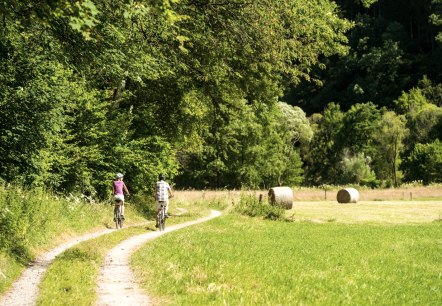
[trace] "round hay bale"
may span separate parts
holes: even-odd
[[[340,203],[357,203],[359,200],[359,191],[354,188],[346,188],[338,191],[337,196],[337,201]]]
[[[291,209],[293,206],[293,193],[290,187],[273,187],[268,191],[269,202],[271,205],[275,205],[280,206],[286,209]]]

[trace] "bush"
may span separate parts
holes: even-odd
[[[126,203],[127,205],[131,205],[138,214],[146,218],[146,219],[150,219],[155,218],[157,213],[156,210],[156,203],[153,196],[146,193],[139,193],[141,194],[134,195],[129,198]]]
[[[243,215],[254,217],[263,217],[264,219],[275,220],[284,220],[285,210],[281,207],[276,206],[272,206],[267,203],[260,203],[255,196],[247,195],[241,195],[239,204],[235,207],[235,211]]]
[[[422,181],[425,186],[431,183],[438,183],[442,182],[442,144],[438,139],[432,143],[424,144],[417,144],[413,151],[406,161],[405,165],[407,166],[406,173],[406,179],[409,181]]]
[[[371,161],[369,157],[366,157],[364,153],[360,153],[352,156],[346,153],[341,163],[342,169],[342,182],[345,184],[360,184],[374,188],[379,185],[374,172],[369,165],[370,161]]]

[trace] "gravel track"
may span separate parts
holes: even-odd
[[[150,240],[158,237],[166,233],[215,218],[222,213],[213,210],[210,216],[178,225],[168,227],[164,232],[157,231],[135,236],[126,240],[114,248],[107,254],[104,266],[102,267],[99,278],[97,291],[99,295],[98,305],[148,305],[149,301],[148,297],[138,289],[138,286],[133,277],[129,267],[129,259],[131,254],[144,243]],[[105,230],[83,235],[58,246],[50,251],[43,254],[35,259],[23,272],[4,296],[0,297],[0,306],[35,306],[39,292],[39,286],[46,271],[55,258],[66,250],[77,244],[115,231],[115,229],[105,229]]]
[[[58,246],[50,251],[45,253],[40,256],[27,267],[22,274],[13,284],[11,289],[6,294],[6,295],[0,298],[0,305],[9,306],[20,306],[35,305],[39,290],[38,288],[44,274],[49,266],[55,258],[66,250],[79,243],[84,241],[98,237],[105,234],[111,233],[114,229],[107,229],[101,231],[84,235]]]
[[[166,233],[209,220],[222,215],[219,211],[212,211],[211,215],[200,219],[168,227],[162,232],[157,231],[135,236],[124,241],[112,249],[106,256],[105,262],[101,269],[97,284],[98,306],[123,305],[150,305],[150,298],[141,290],[130,269],[129,263],[131,254],[148,241],[156,238]]]

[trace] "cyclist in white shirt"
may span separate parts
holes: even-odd
[[[158,180],[156,184],[155,194],[155,198],[157,205],[157,215],[159,214],[158,213],[161,209],[161,205],[165,205],[166,218],[167,216],[168,218],[167,211],[168,213],[169,200],[169,196],[173,198],[173,195],[172,190],[170,186],[165,180],[165,176],[164,174],[160,174],[158,178]],[[156,220],[156,227],[158,227],[158,220]]]

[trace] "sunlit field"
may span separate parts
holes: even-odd
[[[421,201],[428,200],[442,200],[442,185],[433,185],[431,186],[414,186],[399,188],[379,189],[357,188],[359,192],[361,201],[404,201],[417,200]],[[207,201],[214,200],[227,200],[235,201],[242,194],[254,194],[258,196],[262,193],[264,200],[267,196],[268,190],[180,190],[176,190],[175,195],[180,199],[185,199],[189,201],[199,201],[203,200]],[[342,188],[329,186],[325,188],[320,188],[292,187],[294,201],[336,201],[336,194]]]
[[[442,248],[441,244],[442,223],[436,222],[415,225],[407,224],[392,224],[298,223],[269,221],[244,217],[231,214],[203,225],[168,234],[144,246],[132,257],[133,269],[146,290],[157,304],[168,305],[386,305],[440,305],[442,301]]]
[[[361,200],[357,203],[339,204],[336,200],[337,188],[325,191],[319,188],[293,188],[293,208],[286,211],[286,216],[290,221],[333,222],[343,222],[347,223],[364,222],[407,223],[416,223],[437,221],[442,219],[442,186],[431,186],[427,187],[415,187],[396,189],[363,189],[359,191]],[[171,206],[178,206],[182,203],[198,203],[207,202],[214,203],[230,208],[238,204],[242,195],[256,197],[263,196],[263,202],[267,201],[267,190],[245,190],[229,191],[225,190],[215,191],[175,191],[175,197],[171,202]]]
[[[321,201],[307,202],[295,202],[293,209],[286,212],[286,216],[290,219],[294,221],[329,222],[354,223],[367,222],[394,223],[423,223],[437,221],[442,221],[442,201],[381,201],[361,201],[356,204],[340,204],[330,201]]]
[[[332,191],[327,191],[328,199],[318,199],[322,190],[294,190],[295,197],[293,209],[286,211],[286,221],[272,221],[246,217],[225,210],[225,216],[199,226],[168,234],[146,245],[133,255],[132,262],[134,271],[155,304],[171,305],[442,305],[442,203],[439,199],[442,193],[439,188],[398,190],[377,190],[361,193],[362,200],[355,204],[339,204],[332,197]],[[183,197],[198,202],[202,199],[213,201],[226,201],[233,206],[239,204],[241,192],[212,191],[208,192],[182,191],[176,193],[176,199]],[[266,191],[242,191],[242,195],[257,197]],[[413,200],[401,196],[413,192]]]
[[[378,189],[356,188],[359,192],[361,201],[398,201],[421,200],[442,200],[442,185],[434,185],[432,186],[414,186],[398,188]],[[293,192],[294,200],[318,201],[326,200],[335,201],[336,199],[336,195],[340,188],[332,187],[328,187],[326,188],[292,188]]]

